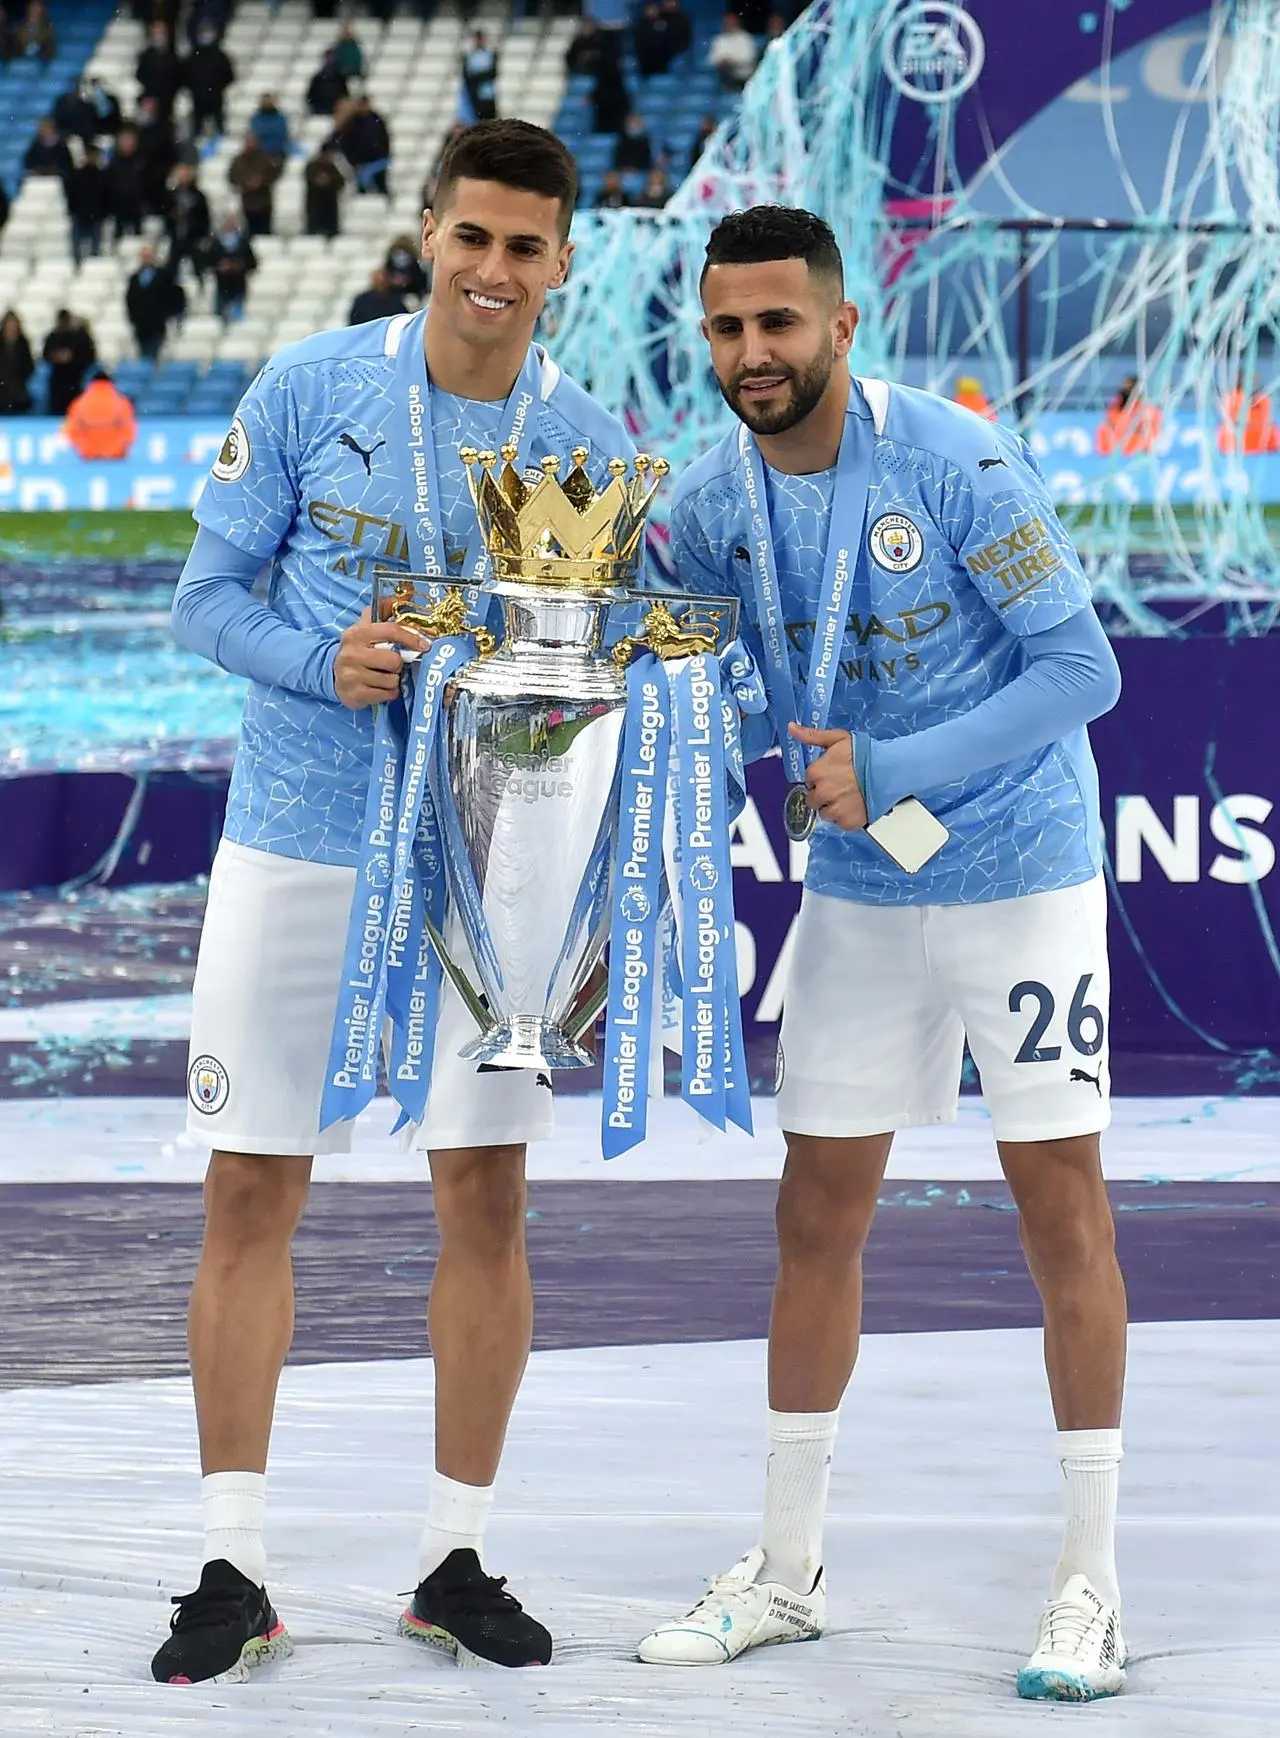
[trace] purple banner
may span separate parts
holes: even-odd
[[[1091,730],[1100,772],[1111,878],[1112,1040],[1118,1085],[1129,1090],[1199,1091],[1216,1084],[1267,1085],[1270,1081],[1269,1051],[1280,1055],[1280,956],[1273,932],[1280,924],[1275,875],[1275,763],[1271,697],[1280,685],[1280,639],[1198,639],[1117,641],[1125,688],[1119,708]],[[734,860],[744,1016],[757,1074],[780,1017],[788,935],[799,901],[804,850],[788,843],[780,822],[785,779],[776,757],[750,768],[751,802],[736,826]]]

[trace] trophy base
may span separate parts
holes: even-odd
[[[509,1022],[495,1025],[463,1047],[459,1053],[462,1058],[493,1066],[506,1068],[563,1069],[590,1067],[594,1061],[593,1056],[567,1036],[559,1026],[544,1017],[515,1016]]]

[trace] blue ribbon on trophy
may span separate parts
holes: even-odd
[[[405,682],[412,682],[412,708],[406,728],[403,701],[380,707],[356,888],[350,919],[334,1031],[321,1106],[320,1127],[357,1115],[375,1096],[384,1011],[393,1018],[393,1040],[388,1082],[406,1120],[419,1120],[425,1103],[438,995],[430,995],[432,966],[423,956],[424,916],[434,909],[443,917],[443,874],[423,875],[428,860],[418,848],[420,832],[435,825],[429,778],[445,686],[451,674],[474,655],[474,643],[464,635],[438,639]]]
[[[623,741],[619,831],[614,867],[613,910],[610,931],[610,968],[603,1059],[602,1150],[606,1158],[616,1157],[646,1137],[655,978],[661,973],[659,938],[663,915],[663,831],[671,735],[667,672],[662,660],[650,652],[635,658],[627,672],[627,715]]]
[[[853,398],[843,428],[833,493],[829,535],[802,714],[798,706],[790,662],[768,510],[764,469],[758,445],[744,424],[739,429],[739,449],[751,530],[754,590],[765,662],[764,673],[789,786],[784,808],[784,824],[790,839],[808,839],[817,817],[807,802],[807,767],[810,754],[789,733],[790,722],[803,722],[816,730],[826,727],[849,609],[846,594],[853,580],[866,517],[874,442],[863,433]]]

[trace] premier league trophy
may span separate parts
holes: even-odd
[[[594,1060],[580,1041],[607,1000],[605,1127],[619,1152],[643,1135],[647,1059],[655,993],[662,995],[659,925],[673,901],[681,917],[675,977],[684,1007],[686,1097],[706,1116],[749,1121],[734,954],[725,767],[741,773],[737,705],[721,692],[720,659],[736,638],[737,600],[647,594],[634,590],[647,514],[667,467],[660,459],[611,460],[608,483],[597,495],[579,447],[562,482],[558,457],[546,457],[533,481],[518,472],[514,445],[499,454],[462,449],[492,577],[482,586],[392,572],[378,578],[374,616],[418,627],[433,643],[414,663],[403,724],[380,733],[367,812],[364,870],[347,943],[350,975],[339,1010],[326,1098],[332,1109],[346,1084],[372,1092],[380,982],[393,1029],[389,1080],[408,1117],[419,1114],[429,1079],[435,1013],[429,989],[432,950],[478,1023],[461,1055],[495,1067],[582,1068]],[[608,991],[588,988],[607,943],[611,957]],[[496,639],[484,623],[493,594],[501,599],[502,633]]]
[[[473,987],[439,941],[444,966],[485,1028],[461,1054],[500,1067],[572,1068],[592,1063],[576,1036],[596,1019],[601,1000],[581,1008],[574,1032],[567,1023],[608,938],[610,878],[617,832],[619,765],[627,700],[625,667],[641,642],[664,658],[719,652],[728,642],[729,606],[676,601],[684,626],[666,601],[650,607],[639,637],[609,638],[609,618],[619,605],[631,604],[646,515],[668,467],[663,460],[611,461],[609,484],[598,496],[584,468],[588,451],[575,448],[572,468],[562,485],[558,458],[543,459],[540,480],[530,485],[514,469],[515,452],[462,451],[506,626],[500,646],[488,645],[452,679],[437,794],[449,886],[481,984]]]

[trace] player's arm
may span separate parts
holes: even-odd
[[[229,672],[317,699],[358,709],[396,696],[402,665],[398,644],[421,650],[425,638],[396,623],[372,623],[368,610],[339,637],[292,627],[250,594],[263,562],[205,527],[200,528],[181,577],[171,613],[175,636],[186,649],[196,651]]]
[[[737,595],[741,600],[738,637],[746,647],[760,672],[765,669],[763,647],[758,633],[749,618],[747,602],[735,571],[730,542],[726,559],[717,558],[716,547],[699,517],[696,494],[678,486],[670,518],[670,557],[680,592],[725,597]],[[777,741],[776,722],[770,710],[741,716],[741,743],[745,762],[762,758]]]
[[[957,559],[1004,629],[1022,643],[1026,667],[1019,676],[963,715],[891,741],[857,737],[853,761],[870,817],[874,820],[906,795],[920,794],[1040,750],[1109,711],[1119,699],[1120,673],[1113,651],[1093,609],[1088,582],[1029,450],[1014,435],[992,430],[991,451],[962,466],[958,481],[953,474],[940,504],[939,521],[951,537]]]
[[[340,636],[295,628],[251,595],[256,577],[287,540],[298,511],[296,409],[287,376],[267,365],[247,391],[194,513],[200,528],[175,593],[171,618],[176,640],[234,674],[321,700],[359,708],[395,696],[401,660],[388,641],[421,647],[421,638],[396,624],[370,624],[367,614]]]
[[[854,741],[854,766],[870,820],[878,818],[905,796],[917,795],[1036,752],[1110,711],[1120,696],[1120,674],[1113,650],[1092,607],[1087,607],[1061,622],[1023,639],[1028,666],[1018,677],[963,715],[897,739],[879,741],[860,733]]]

